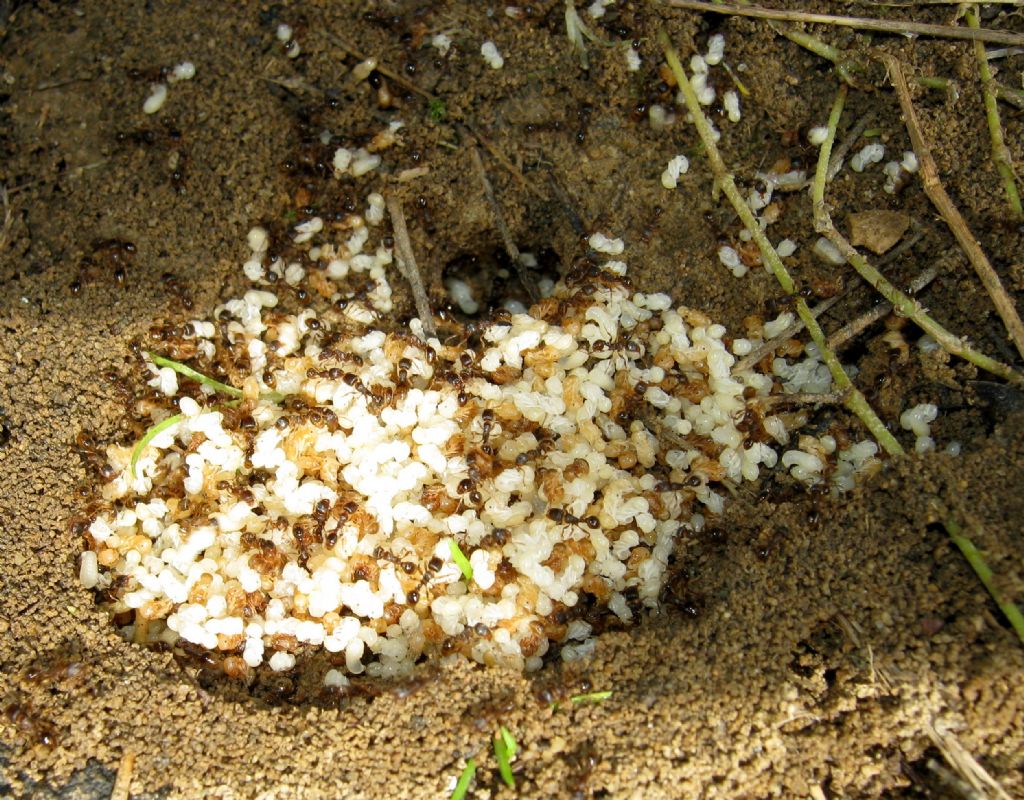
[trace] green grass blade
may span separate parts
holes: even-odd
[[[463,800],[475,775],[476,769],[476,764],[474,759],[470,758],[467,762],[450,797],[450,800]]]
[[[242,397],[243,393],[240,389],[220,382],[203,374],[184,364],[151,352],[146,353],[157,367],[167,367],[184,376],[192,379],[219,392],[235,397]]]
[[[970,538],[965,535],[959,523],[950,518],[943,522],[952,542],[956,545],[994,601],[1010,623],[1021,642],[1024,643],[1024,616],[1017,604],[1010,599],[1003,596],[997,585],[994,574],[981,553]]]
[[[495,755],[498,765],[500,775],[505,784],[511,788],[515,788],[515,779],[512,772],[511,763],[512,753],[505,738],[507,731],[503,726],[501,733],[494,737],[494,749]],[[509,733],[508,735],[514,749],[515,741]]]
[[[473,578],[473,570],[469,560],[462,551],[456,540],[453,538],[449,540],[450,551],[452,558],[461,571],[467,583],[471,582]]]
[[[161,421],[148,429],[133,450],[130,465],[130,474],[133,479],[137,477],[136,472],[137,463],[141,455],[145,448],[157,435],[183,420],[184,414],[176,414]]]
[[[610,698],[614,694],[613,690],[608,690],[575,695],[570,698],[570,702],[575,705],[587,703],[597,703],[602,702]]]
[[[517,750],[517,742],[507,727],[502,725],[500,728],[500,734],[507,748],[510,759],[515,757]]]

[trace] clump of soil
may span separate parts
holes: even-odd
[[[634,629],[603,633],[594,658],[580,665],[546,667],[534,678],[462,664],[422,670],[413,679],[314,704],[302,675],[286,675],[260,693],[121,640],[76,576],[81,543],[68,529],[88,489],[87,465],[71,455],[79,433],[101,442],[124,437],[125,378],[153,323],[196,319],[240,287],[246,232],[257,221],[282,231],[312,204],[340,211],[357,198],[330,177],[322,133],[363,146],[393,119],[406,123],[377,180],[402,199],[428,291],[440,305],[444,276],[472,259],[498,272],[502,243],[469,150],[478,148],[513,237],[522,250],[557,253],[563,271],[583,249],[580,234],[600,229],[627,239],[632,280],[645,292],[663,291],[737,330],[749,314],[774,315],[788,300],[762,269],[734,280],[715,255],[739,233],[733,213],[714,198],[696,136],[681,117],[665,131],[651,129],[649,106],[672,103],[655,38],[663,24],[686,59],[718,32],[726,37],[726,60],[746,89],[739,123],[729,124],[714,110],[725,158],[742,183],[778,161],[807,170],[816,155],[803,134],[823,122],[837,86],[828,65],[753,21],[620,2],[590,26],[613,45],[588,44],[589,71],[566,41],[563,2],[526,3],[515,13],[474,3],[380,3],[358,8],[275,5],[183,9],[171,4],[69,6],[41,2],[0,4],[0,183],[7,192],[0,222],[0,553],[0,667],[4,673],[0,791],[23,797],[107,797],[124,754],[134,754],[133,797],[445,796],[469,756],[481,764],[471,797],[502,793],[489,738],[503,724],[520,742],[516,791],[523,797],[922,795],[948,790],[932,764],[943,764],[942,735],[953,736],[1012,794],[1024,793],[1024,715],[1018,683],[1024,651],[941,528],[947,514],[965,523],[1010,597],[1024,597],[1020,562],[1024,444],[1020,396],[959,363],[909,347],[920,333],[898,320],[874,326],[841,355],[883,420],[925,400],[941,408],[931,433],[940,447],[958,441],[962,455],[935,453],[893,461],[872,483],[840,499],[808,494],[782,478],[734,496],[716,525],[680,545],[662,611]],[[948,190],[1019,305],[1024,231],[1010,219],[992,161],[972,52],[967,45],[822,29],[815,32],[859,53],[881,44],[919,74],[953,78],[958,95],[918,90],[915,101]],[[1014,359],[987,296],[915,181],[887,196],[878,168],[842,173],[828,190],[834,218],[879,209],[908,214],[924,235],[884,269],[901,286],[930,264],[938,274],[922,299],[934,315],[990,353]],[[770,235],[799,243],[791,265],[802,287],[856,286],[850,273],[815,260],[808,198],[785,194]],[[891,92],[851,92],[843,132],[869,113],[890,158],[910,147]],[[162,71],[186,60],[196,63],[196,78],[171,86],[163,109],[147,117],[141,107]],[[877,302],[871,291],[856,287],[824,317],[833,330]],[[1000,106],[1012,157],[1024,161],[1020,112]],[[665,163],[681,152],[692,162],[675,193],[660,186]],[[857,426],[830,407],[809,415],[809,426]],[[570,706],[569,695],[608,688],[616,693],[601,704]],[[502,71],[491,70],[478,53],[492,39],[506,59]],[[378,71],[356,85],[347,74],[367,56],[378,59]],[[286,22],[302,50],[296,59],[275,35]],[[914,18],[947,23],[948,7],[921,7]],[[1012,29],[1020,19],[995,7],[989,26]],[[429,42],[444,30],[455,43],[446,56]],[[412,297],[402,294],[395,318],[413,315]],[[1001,63],[1007,77],[1021,71],[1020,54]],[[640,70],[627,69],[626,46],[640,54]],[[906,8],[871,8],[878,15],[910,14]]]

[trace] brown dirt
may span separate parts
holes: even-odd
[[[661,16],[685,56],[705,43],[712,26],[727,35],[727,57],[750,89],[740,124],[724,127],[723,154],[741,180],[784,155],[807,166],[814,151],[786,141],[789,133],[824,120],[836,86],[827,65],[752,21],[700,16],[627,1],[599,27],[603,37],[639,41],[644,68],[629,74],[620,51],[591,45],[589,76],[565,44],[562,2],[522,4],[533,13],[519,22],[476,2],[248,5],[0,3],[0,182],[9,192],[10,222],[0,236],[0,672],[0,796],[107,798],[123,754],[135,752],[132,797],[441,797],[466,756],[482,764],[471,797],[513,796],[499,785],[488,737],[504,723],[519,739],[518,796],[548,798],[807,796],[942,796],[952,791],[927,764],[943,760],[926,733],[930,724],[951,730],[1012,796],[1024,797],[1024,650],[937,523],[946,512],[966,523],[1011,597],[1024,598],[1024,417],[1019,394],[973,383],[975,371],[914,351],[902,364],[874,327],[843,358],[861,368],[858,382],[887,421],[916,401],[939,403],[936,440],[962,442],[964,455],[901,458],[851,498],[822,500],[772,480],[766,492],[741,491],[715,529],[725,533],[683,543],[665,610],[634,630],[604,634],[592,662],[528,677],[464,665],[423,672],[414,682],[338,703],[313,702],[295,685],[258,697],[121,640],[76,578],[79,543],[68,529],[89,479],[71,444],[83,430],[103,441],[126,437],[117,386],[133,362],[128,346],[155,322],[188,314],[167,273],[186,290],[200,318],[236,284],[248,227],[259,220],[283,225],[304,182],[324,208],[344,201],[330,183],[302,174],[300,137],[320,125],[352,138],[374,132],[395,116],[407,122],[405,144],[384,156],[387,173],[427,164],[430,174],[401,187],[417,252],[436,299],[443,265],[463,255],[489,256],[501,247],[469,157],[470,138],[450,121],[470,122],[516,170],[514,175],[487,152],[484,160],[518,243],[570,260],[582,252],[565,209],[565,198],[588,230],[600,227],[625,237],[633,280],[647,291],[662,290],[734,327],[782,293],[762,270],[737,282],[715,260],[716,243],[739,228],[731,212],[711,197],[706,163],[685,123],[657,135],[633,111],[657,95],[655,34]],[[948,189],[1019,303],[1024,291],[1024,230],[1009,218],[991,159],[972,55],[965,44],[875,38],[917,72],[958,80],[960,98],[919,91],[916,102]],[[858,176],[846,170],[830,190],[837,216],[878,207],[906,211],[923,227],[924,239],[885,270],[899,283],[934,264],[939,274],[923,299],[935,315],[991,353],[1014,357],[991,304],[916,182],[896,197],[881,194],[878,168]],[[430,122],[425,101],[410,96],[396,112],[380,112],[364,87],[347,90],[344,75],[357,59],[344,52],[338,34],[372,56],[445,99],[449,123]],[[789,195],[773,235],[801,242],[794,268],[803,286],[836,277],[810,257],[810,210],[805,195]],[[909,147],[891,91],[853,92],[844,123],[871,112],[891,155]],[[140,108],[155,70],[187,58],[197,62],[196,79],[174,87],[162,113],[145,119]],[[678,194],[664,192],[657,175],[676,151],[696,156]],[[552,711],[547,702],[587,688],[616,690],[602,705]],[[1024,164],[1024,125],[1019,111],[1000,106],[1015,162]],[[832,330],[876,301],[859,288],[825,320]],[[294,25],[304,55],[291,62],[272,36],[278,19]],[[442,61],[417,34],[455,28],[456,52]],[[293,78],[338,94],[338,108],[325,107],[322,94],[282,89],[267,78]],[[477,53],[484,38],[496,40],[507,61],[501,73],[486,69]],[[849,31],[821,29],[829,40],[863,50],[872,40]],[[120,260],[97,242],[131,241],[136,253]],[[991,26],[1024,30],[1019,10],[987,21]],[[919,19],[948,22],[949,7],[915,9]],[[857,427],[831,410],[814,415],[813,423]],[[1024,65],[1019,55],[1000,63],[1009,83]],[[393,186],[383,173],[358,189]]]

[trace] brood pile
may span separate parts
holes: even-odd
[[[245,275],[259,286],[217,308],[212,318],[153,329],[156,352],[144,354],[150,386],[136,402],[135,415],[150,427],[141,441],[107,448],[106,482],[79,528],[86,542],[80,578],[101,592],[124,632],[138,642],[197,646],[213,652],[225,673],[241,677],[266,662],[272,670],[290,670],[302,654],[321,647],[332,655],[327,685],[346,684],[346,674],[403,675],[423,658],[459,654],[479,662],[533,670],[556,644],[565,660],[591,651],[596,611],[627,621],[658,602],[671,552],[682,530],[698,530],[722,510],[726,492],[780,460],[776,448],[788,442],[787,423],[768,411],[784,387],[771,376],[772,366],[734,374],[731,366],[765,333],[753,320],[750,338],[733,338],[699,311],[674,307],[668,295],[634,293],[626,276],[622,242],[595,233],[586,258],[526,314],[499,309],[481,323],[446,322],[445,338],[428,337],[417,318],[404,331],[381,329],[392,307],[386,271],[393,254],[384,244],[369,248],[371,233],[383,220],[383,198],[371,194],[366,214],[327,226],[317,217],[295,228],[302,261],[267,256],[271,237],[260,227],[250,232]],[[781,458],[802,481],[845,480],[875,451],[861,443],[825,470],[836,441],[806,439]],[[279,310],[279,298],[304,300],[296,314]],[[341,287],[354,276],[369,280],[350,292]]]

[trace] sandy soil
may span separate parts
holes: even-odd
[[[246,230],[258,221],[280,231],[309,205],[328,213],[376,188],[399,193],[407,206],[414,244],[434,299],[441,301],[443,268],[475,257],[486,277],[502,246],[469,153],[476,141],[516,241],[558,265],[583,253],[574,221],[623,236],[636,285],[666,292],[733,327],[785,299],[761,269],[737,281],[716,261],[717,243],[739,230],[734,214],[712,197],[707,165],[689,125],[654,133],[639,107],[662,98],[655,34],[663,23],[686,58],[717,30],[728,38],[726,59],[749,89],[739,124],[722,123],[724,156],[742,181],[784,157],[804,167],[815,157],[798,133],[824,121],[836,86],[827,64],[771,33],[763,23],[622,3],[594,28],[618,46],[591,45],[589,73],[566,45],[562,2],[523,3],[521,20],[483,3],[170,4],[0,2],[0,183],[8,192],[0,244],[0,694],[0,796],[106,798],[124,754],[135,753],[132,797],[444,797],[467,756],[481,764],[470,797],[513,796],[500,783],[488,742],[500,723],[514,731],[523,749],[515,769],[522,798],[960,796],[936,741],[953,738],[1014,796],[1024,797],[1024,650],[938,524],[947,514],[965,523],[1011,597],[1023,598],[1024,422],[1022,398],[961,364],[891,348],[877,324],[842,355],[860,368],[858,382],[886,421],[917,401],[938,403],[937,442],[960,441],[963,453],[901,458],[855,494],[836,500],[809,495],[781,479],[738,493],[711,535],[682,543],[663,611],[636,628],[602,634],[595,659],[571,670],[554,664],[529,677],[469,666],[425,667],[414,681],[331,700],[293,675],[250,691],[195,665],[123,642],[77,579],[78,540],[69,526],[92,486],[80,434],[104,442],[137,436],[124,416],[124,394],[138,379],[131,348],[156,322],[204,315],[239,286]],[[874,43],[901,57],[911,72],[952,78],[960,96],[920,90],[915,100],[947,185],[1019,305],[1024,289],[1024,228],[1009,219],[991,158],[973,57],[967,45],[819,29],[818,34],[861,52]],[[987,297],[915,180],[896,196],[884,195],[878,166],[859,175],[845,169],[829,190],[839,221],[852,211],[891,207],[911,215],[923,237],[885,270],[899,284],[932,265],[938,276],[922,298],[935,315],[1003,359],[1014,355]],[[815,262],[809,201],[787,195],[772,235],[801,243],[793,265],[802,286],[820,287],[840,277],[854,290],[824,318],[832,331],[877,301],[848,274]],[[404,142],[386,153],[381,172],[352,190],[318,174],[320,129],[362,141],[394,118],[405,121]],[[867,113],[891,155],[910,147],[892,93],[853,91],[840,136]],[[369,85],[352,86],[345,75],[361,56],[369,56],[444,101],[446,117],[392,80],[396,109],[383,111]],[[173,86],[164,109],[150,118],[140,111],[152,79],[186,58],[196,62],[196,79]],[[690,153],[694,165],[675,194],[662,189],[657,176],[676,152]],[[1012,156],[1024,164],[1021,112],[1000,105]],[[588,689],[615,689],[601,705],[553,709],[549,702]],[[303,54],[292,61],[273,34],[279,21],[293,25]],[[859,430],[841,411],[813,411],[810,424]],[[478,48],[489,37],[507,58],[503,71],[486,68]],[[456,46],[445,59],[429,46],[429,34],[449,29]],[[637,73],[627,71],[621,43],[635,40],[644,62]],[[989,26],[1024,31],[1019,10],[986,20]],[[947,23],[950,8],[915,9],[915,19]],[[1024,66],[1020,55],[999,64],[1009,84]],[[398,184],[398,173],[421,165],[429,174]],[[910,13],[857,4],[850,13]]]

